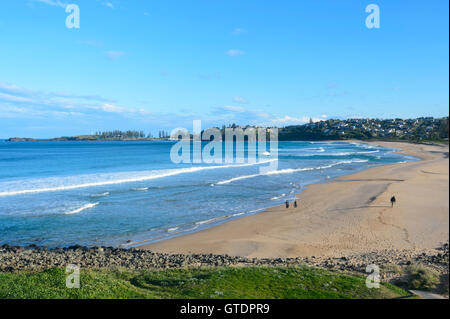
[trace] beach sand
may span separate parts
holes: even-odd
[[[435,248],[449,240],[449,169],[448,146],[390,142],[377,142],[372,144],[401,149],[401,153],[421,158],[419,161],[374,167],[364,171],[336,179],[331,182],[309,185],[305,191],[298,195],[298,208],[273,207],[261,213],[233,220],[209,229],[138,247],[158,252],[175,253],[209,253],[262,258],[267,257],[326,256],[334,257],[349,255],[387,249],[399,249],[418,250]],[[396,195],[397,203],[392,209],[389,201],[392,195]]]

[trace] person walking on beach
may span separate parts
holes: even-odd
[[[294,204],[294,208],[297,208],[297,201],[295,199]]]
[[[392,196],[390,200],[391,202],[391,206],[393,209],[395,202],[396,204],[396,200],[395,196]]]
[[[289,202],[287,199],[285,203],[287,209],[288,207],[289,209]]]

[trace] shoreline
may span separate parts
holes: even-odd
[[[196,227],[188,229],[174,231],[169,234],[161,234],[157,236],[144,238],[132,241],[118,245],[119,248],[140,248],[176,238],[196,233],[220,226],[220,225],[239,219],[256,215],[276,207],[284,207],[284,204],[276,204],[245,213],[232,214],[211,218],[217,221],[211,223],[204,226]],[[303,190],[299,193],[294,193],[294,198],[296,198],[306,190],[310,185],[330,183],[334,182],[341,177],[347,177],[367,170],[373,167],[366,167],[360,171],[336,177],[332,179],[306,184]],[[381,146],[375,142],[370,142],[363,140],[355,140],[352,139],[348,140],[330,140],[316,141],[319,143],[352,143],[365,144],[377,146]],[[394,149],[393,153],[402,155],[411,156],[410,154],[404,153],[400,150],[396,151]],[[374,167],[393,165],[391,164],[383,164]],[[408,142],[408,144],[417,144],[419,143]],[[415,157],[419,160],[423,160],[420,157]],[[439,146],[439,144],[431,144],[433,145]],[[431,145],[429,144],[423,144],[426,145]]]
[[[433,249],[448,241],[448,146],[398,142],[346,140],[341,142],[363,143],[398,149],[397,153],[417,157],[420,161],[375,166],[356,173],[339,177],[327,182],[311,184],[302,192],[296,195],[299,207],[286,209],[281,205],[271,207],[259,213],[227,221],[209,228],[134,247],[164,253],[209,253],[261,258],[279,258],[317,256],[342,256],[382,249]],[[438,194],[431,190],[431,197],[438,195],[439,199],[435,206],[428,202],[424,205],[415,206],[407,203],[415,199],[413,187],[422,177],[423,191],[429,187],[438,190]],[[401,211],[395,215],[389,214],[388,192],[399,194],[401,199],[394,211]],[[425,213],[431,207],[437,220],[424,217]],[[435,169],[438,173],[428,172],[420,168]],[[426,176],[417,176],[422,170]],[[432,235],[424,236],[430,229]]]
[[[256,215],[276,207],[283,207],[285,204],[277,204],[262,208],[256,209],[247,213],[242,213],[232,214],[211,218],[215,221],[210,224],[205,224],[205,227],[200,225],[204,223],[199,224],[200,227],[196,227],[184,230],[174,231],[169,234],[161,234],[155,237],[145,238],[125,243],[118,245],[119,248],[139,248],[180,237],[187,236],[185,235],[194,234],[206,230],[217,227],[223,224],[239,219]],[[339,177],[347,177],[367,170],[373,167],[366,167],[360,171],[336,177],[332,179],[306,184],[303,190],[299,193],[294,193],[294,198],[296,198],[306,190],[311,185],[329,183],[335,182]],[[376,142],[370,142],[363,140],[355,140],[330,140],[316,141],[320,143],[352,143],[365,144],[379,146]],[[392,153],[410,156],[409,154],[400,152],[401,150],[396,151]],[[393,164],[383,164],[374,167],[384,166]],[[418,161],[423,159],[417,157]],[[390,146],[385,148],[391,148]],[[411,143],[412,144],[418,144],[416,143]],[[423,144],[426,145],[431,145],[429,144]],[[439,144],[431,144],[435,145]]]

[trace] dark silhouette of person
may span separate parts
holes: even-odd
[[[297,208],[297,201],[295,199],[294,204],[294,208]]]
[[[288,207],[289,209],[289,202],[287,199],[285,203],[287,209]]]
[[[390,200],[391,202],[391,207],[394,207],[395,202],[396,204],[396,200],[395,196],[392,196]]]

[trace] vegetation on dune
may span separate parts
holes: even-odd
[[[389,284],[382,283],[379,290],[366,288],[365,277],[346,275],[319,269],[304,267],[244,267],[240,268],[229,267],[225,268],[204,268],[133,271],[121,269],[113,270],[81,270],[80,289],[69,289],[65,287],[67,273],[63,269],[55,268],[40,272],[0,273],[0,298],[168,298],[172,299],[183,298],[212,298],[216,299],[229,298],[297,298],[331,298],[335,299],[346,298],[398,298],[411,296],[406,291]]]
[[[440,282],[439,275],[434,271],[428,268],[418,265],[412,265],[407,269],[408,277],[408,286],[410,289],[421,290],[431,290],[435,288]]]

